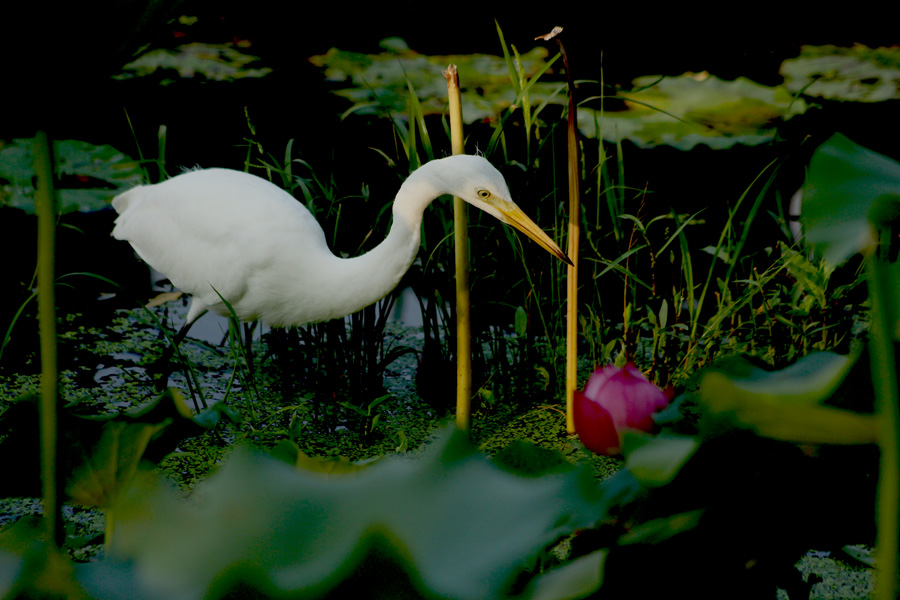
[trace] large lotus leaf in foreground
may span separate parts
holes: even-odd
[[[811,245],[832,265],[838,264],[857,252],[872,250],[877,240],[877,228],[896,223],[900,209],[900,163],[857,144],[838,132],[819,147],[812,156],[803,193],[801,218],[806,242]]]
[[[314,598],[362,586],[366,597],[382,594],[434,598],[578,598],[600,584],[602,555],[590,556],[533,578],[530,573],[542,551],[560,537],[596,522],[605,510],[589,469],[567,465],[539,477],[524,477],[497,466],[472,447],[463,433],[444,431],[419,458],[389,457],[353,474],[331,475],[299,470],[283,462],[244,450],[235,451],[220,470],[199,486],[189,499],[150,477],[132,489],[114,510],[117,518],[110,558],[84,568],[78,578],[93,597],[119,597],[126,587],[130,598],[216,598],[239,585],[258,589],[267,594]]]
[[[698,374],[700,400],[705,410],[704,423],[707,434],[735,427],[751,430],[763,437],[801,443],[842,444],[867,444],[876,442],[877,421],[874,416],[831,407],[824,404],[835,392],[853,365],[856,357],[827,352],[818,352],[806,356],[785,369],[769,371],[756,367],[740,356],[722,360]]]

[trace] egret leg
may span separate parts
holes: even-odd
[[[254,332],[257,324],[243,323],[245,351],[245,358],[247,363],[248,373],[248,377],[250,381],[253,381],[255,370],[253,357],[252,344]]]
[[[164,391],[168,386],[168,379],[171,372],[171,359],[177,348],[186,336],[193,322],[191,321],[183,324],[172,340],[171,344],[166,347],[156,364],[156,368],[160,371],[160,376],[156,383],[156,387],[157,391]]]
[[[177,352],[180,344],[185,337],[193,322],[193,321],[185,323],[177,333],[173,339],[171,344],[164,350],[163,354],[157,364],[160,368],[161,372],[160,377],[155,386],[160,393],[168,387],[168,378],[171,371],[170,367],[171,363],[172,355]],[[187,360],[182,358],[185,377],[195,410],[199,413],[201,410],[201,403],[204,409],[208,406],[202,394],[196,375]]]

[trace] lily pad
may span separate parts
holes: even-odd
[[[866,102],[876,102],[900,98],[900,47],[871,48],[857,44],[848,48],[831,45],[819,46],[806,45],[801,47],[800,56],[783,61],[780,72],[788,89],[795,93],[835,100]]]
[[[159,48],[147,50],[137,58],[123,67],[123,73],[113,77],[119,80],[151,76],[160,72],[161,85],[169,85],[176,80],[165,73],[176,73],[181,78],[202,78],[215,81],[232,81],[248,78],[261,78],[273,71],[268,67],[251,67],[260,58],[243,52],[232,44],[214,44],[195,42],[179,46],[175,49]]]
[[[60,140],[53,143],[57,179],[55,184],[60,204],[60,212],[88,212],[105,208],[119,192],[142,182],[142,173],[137,161],[108,145],[97,146],[80,140]],[[34,179],[32,145],[32,139],[16,139],[8,144],[0,144],[0,206],[11,206],[34,213]]]
[[[457,65],[461,89],[463,118],[469,123],[494,118],[516,101],[515,91],[509,82],[509,72],[505,59],[500,56],[481,54],[453,55],[423,55],[409,49],[405,42],[397,38],[391,38],[381,42],[384,52],[377,54],[365,54],[345,51],[333,48],[325,54],[311,57],[310,62],[324,69],[326,78],[336,84],[336,94],[353,102],[351,111],[364,114],[403,113],[407,111],[409,92],[407,81],[411,82],[425,114],[442,114],[448,101],[446,83],[441,74],[451,64]],[[549,51],[539,46],[520,56],[520,62],[525,74],[530,77],[543,67]],[[529,91],[531,102],[536,104],[558,93],[561,84],[537,82]]]
[[[642,76],[632,81],[635,92],[619,94],[627,109],[620,111],[606,111],[601,115],[599,111],[588,108],[579,108],[578,121],[580,130],[589,137],[598,136],[598,121],[604,139],[611,141],[627,139],[644,148],[667,145],[686,151],[702,143],[714,149],[727,149],[737,144],[756,145],[772,141],[779,122],[806,111],[806,102],[794,97],[787,88],[763,86],[743,77],[728,82],[705,72],[685,74],[675,77]]]

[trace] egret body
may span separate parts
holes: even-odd
[[[167,277],[175,286],[193,297],[180,338],[193,321],[210,309],[227,316],[229,312],[219,296],[226,299],[242,321],[260,320],[272,326],[291,326],[343,317],[378,301],[396,287],[414,260],[420,244],[420,228],[425,208],[440,195],[452,194],[517,228],[560,259],[569,262],[564,252],[512,202],[504,177],[484,158],[471,155],[457,155],[430,161],[412,173],[402,185],[393,204],[393,221],[386,239],[369,252],[354,258],[339,258],[328,249],[325,234],[310,212],[289,193],[260,177],[243,172],[219,168],[189,171],[157,184],[138,186],[119,195],[111,202],[118,214],[112,236],[129,242],[142,259]]]

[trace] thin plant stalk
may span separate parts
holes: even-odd
[[[456,423],[458,428],[468,430],[471,414],[472,380],[470,307],[470,299],[468,282],[469,258],[466,207],[465,201],[458,197],[454,197],[455,282],[456,288],[456,337],[457,378]],[[454,155],[464,153],[461,106],[457,65],[450,64],[444,74],[448,89],[451,141],[451,150]]]
[[[871,315],[870,340],[871,367],[878,421],[878,441],[880,452],[879,475],[876,502],[876,575],[875,600],[895,600],[898,596],[898,565],[900,561],[900,413],[898,409],[898,387],[894,347],[890,332],[897,316],[889,314],[893,302],[889,299],[891,278],[888,265],[873,254],[866,257],[872,306]]]
[[[54,283],[55,228],[56,209],[51,148],[46,133],[40,130],[34,139],[33,151],[35,172],[37,179],[35,191],[35,208],[38,218],[38,316],[40,336],[41,362],[40,432],[41,448],[41,475],[43,487],[43,509],[46,538],[59,546],[63,545],[64,537],[61,508],[62,500],[62,483],[57,460],[59,435],[57,418],[59,385],[58,380],[56,346],[56,325]]]
[[[568,242],[567,253],[572,263],[567,267],[567,307],[566,330],[566,425],[568,434],[575,434],[575,429],[573,408],[574,402],[574,394],[578,384],[577,377],[578,307],[577,303],[579,262],[580,216],[580,183],[579,154],[577,133],[576,108],[574,93],[574,82],[563,43],[558,34],[563,30],[554,28],[555,38],[565,67],[568,90],[568,119],[567,138],[569,207]]]

